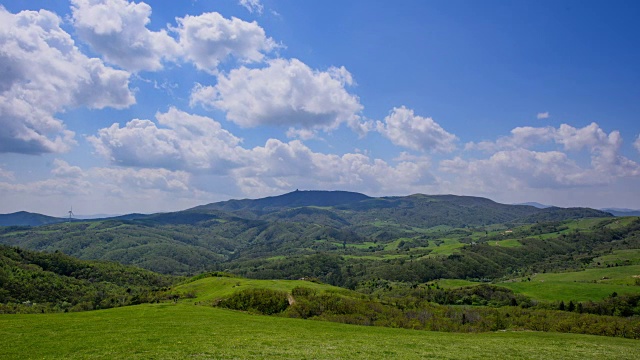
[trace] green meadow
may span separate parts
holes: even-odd
[[[619,294],[640,294],[640,286],[635,285],[636,276],[640,275],[640,265],[603,268],[593,268],[582,271],[558,273],[535,274],[529,277],[532,281],[528,281],[524,278],[515,281],[498,283],[498,285],[508,287],[514,291],[538,300],[558,301],[562,300],[567,301],[571,300],[576,301],[600,300],[615,292]]]
[[[354,293],[346,289],[325,284],[321,284],[303,280],[260,280],[230,277],[207,277],[198,280],[177,286],[172,292],[178,294],[192,294],[196,297],[183,300],[185,302],[201,302],[205,303],[232,295],[233,293],[247,289],[267,289],[280,291],[284,291],[290,293],[293,288],[298,287],[304,287],[313,289],[319,292],[330,291],[338,293]]]
[[[529,359],[637,359],[639,349],[637,340],[582,335],[532,332],[501,332],[474,334],[448,333],[350,325],[326,322],[262,316],[204,306],[165,304],[143,305],[87,312],[32,315],[0,315],[0,359],[243,359],[247,358],[258,359],[372,359],[481,359],[494,358]]]

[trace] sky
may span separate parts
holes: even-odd
[[[640,1],[539,0],[427,1],[248,0],[134,1],[121,0],[0,0],[0,213],[28,211],[64,217],[71,208],[78,215],[176,211],[216,201],[277,195],[295,190],[348,190],[375,196],[392,196],[418,193],[482,196],[503,203],[536,202],[564,207],[623,208],[640,209],[640,21]]]

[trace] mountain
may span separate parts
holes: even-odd
[[[231,200],[201,206],[178,212],[150,214],[129,214],[113,218],[53,223],[32,227],[0,227],[0,243],[27,249],[51,252],[58,250],[78,258],[108,260],[135,265],[161,273],[188,274],[230,262],[285,256],[304,256],[324,251],[333,252],[346,249],[348,244],[365,252],[386,251],[397,251],[401,246],[407,249],[438,246],[434,241],[444,238],[475,241],[469,237],[472,233],[488,235],[490,227],[509,228],[540,222],[556,222],[587,217],[609,217],[613,215],[598,210],[581,208],[555,208],[539,209],[534,206],[501,204],[485,198],[467,196],[418,194],[403,196],[373,198],[359,193],[339,191],[296,191],[282,195],[258,199]],[[26,224],[16,222],[9,225]]]
[[[640,210],[629,209],[623,208],[607,208],[603,209],[600,210],[607,212],[608,212],[618,217],[629,216],[640,216]]]
[[[513,204],[516,205],[523,205],[532,206],[541,209],[549,208],[554,206],[542,204],[537,202],[524,202],[526,203]]]
[[[316,207],[329,207],[349,204],[369,199],[372,199],[369,196],[359,193],[343,191],[302,191],[296,190],[296,191],[277,196],[255,199],[232,200],[204,205],[196,207],[189,210],[212,210],[235,211],[249,210],[260,212],[266,212],[288,208],[315,206]]]
[[[231,213],[239,217],[272,221],[289,221],[309,223],[320,223],[337,227],[368,224],[379,222],[391,222],[398,225],[423,227],[427,228],[442,225],[455,227],[478,226],[509,222],[524,223],[534,222],[537,214],[549,220],[558,221],[580,217],[603,217],[612,215],[598,210],[579,208],[562,208],[552,207],[548,210],[526,205],[511,205],[501,204],[485,198],[469,196],[416,194],[407,196],[373,198],[359,193],[339,191],[296,191],[278,196],[259,199],[232,200],[199,206],[188,211],[220,210]]]
[[[63,222],[69,220],[65,218],[61,218],[53,217],[36,213],[32,213],[24,211],[17,212],[8,214],[0,214],[0,226],[36,226],[48,224],[57,223]]]

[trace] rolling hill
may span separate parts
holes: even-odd
[[[57,223],[63,222],[68,220],[68,219],[53,217],[45,215],[23,211],[7,214],[0,214],[0,226],[36,226],[48,224]]]
[[[27,227],[0,227],[0,243],[35,250],[52,252],[59,251],[84,259],[110,260],[138,266],[163,273],[178,274],[191,274],[208,269],[226,269],[229,263],[283,257],[308,256],[322,252],[345,254],[347,248],[360,250],[352,255],[366,256],[369,250],[393,258],[423,257],[431,253],[451,254],[459,251],[472,241],[481,241],[480,234],[489,231],[485,227],[499,227],[510,228],[545,221],[565,221],[569,219],[608,217],[612,215],[598,210],[579,208],[555,208],[539,209],[532,206],[500,204],[485,198],[463,196],[414,194],[409,196],[372,198],[359,193],[336,191],[296,191],[283,195],[252,200],[233,200],[205,205],[182,211],[147,215],[132,214],[106,219],[67,222]],[[444,237],[451,250],[443,253],[439,240]],[[405,255],[397,254],[400,248],[405,250],[416,249]],[[472,234],[476,234],[474,239],[468,238]]]

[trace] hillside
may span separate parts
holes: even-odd
[[[401,359],[473,359],[502,357],[524,359],[637,359],[638,340],[585,335],[532,332],[497,332],[478,334],[468,334],[420,331],[379,327],[367,327],[316,321],[259,316],[228,310],[182,304],[158,304],[118,308],[101,311],[63,314],[0,316],[0,357],[4,359],[53,358],[77,359],[92,358],[162,359],[205,358],[243,358],[384,359],[388,358]]]
[[[35,213],[32,213],[24,211],[17,212],[8,214],[0,214],[0,226],[36,226],[55,223],[58,223],[69,220],[68,219],[60,218],[53,217]]]
[[[115,263],[79,260],[57,252],[51,254],[31,251],[0,245],[0,313],[24,312],[77,311],[113,307],[150,301],[151,291],[171,285],[176,279],[138,268],[130,267]]]
[[[177,212],[152,214],[131,214],[109,219],[68,222],[31,227],[0,227],[0,243],[40,251],[60,251],[79,258],[116,261],[168,274],[192,274],[206,270],[234,269],[249,261],[259,261],[260,275],[282,273],[282,269],[273,272],[269,267],[288,257],[309,256],[322,252],[352,257],[397,260],[416,258],[427,260],[434,255],[450,255],[460,252],[474,253],[481,249],[463,249],[472,243],[485,242],[484,238],[505,229],[525,226],[521,236],[528,235],[527,224],[572,219],[606,217],[610,214],[591,209],[571,208],[556,208],[540,209],[530,206],[500,204],[485,198],[445,195],[434,196],[417,194],[403,197],[372,198],[362,194],[346,192],[298,191],[279,196],[253,200],[234,200]],[[503,270],[465,272],[464,277],[498,276]],[[333,272],[334,284],[344,284],[337,272]],[[558,246],[566,250],[572,246],[564,242]]]
[[[314,206],[319,207],[329,207],[353,203],[368,199],[370,198],[363,194],[353,192],[341,191],[300,191],[296,191],[277,196],[263,198],[253,200],[249,199],[239,200],[232,200],[204,205],[193,208],[192,210],[211,210],[236,211],[249,210],[259,212],[267,212],[287,208]]]

